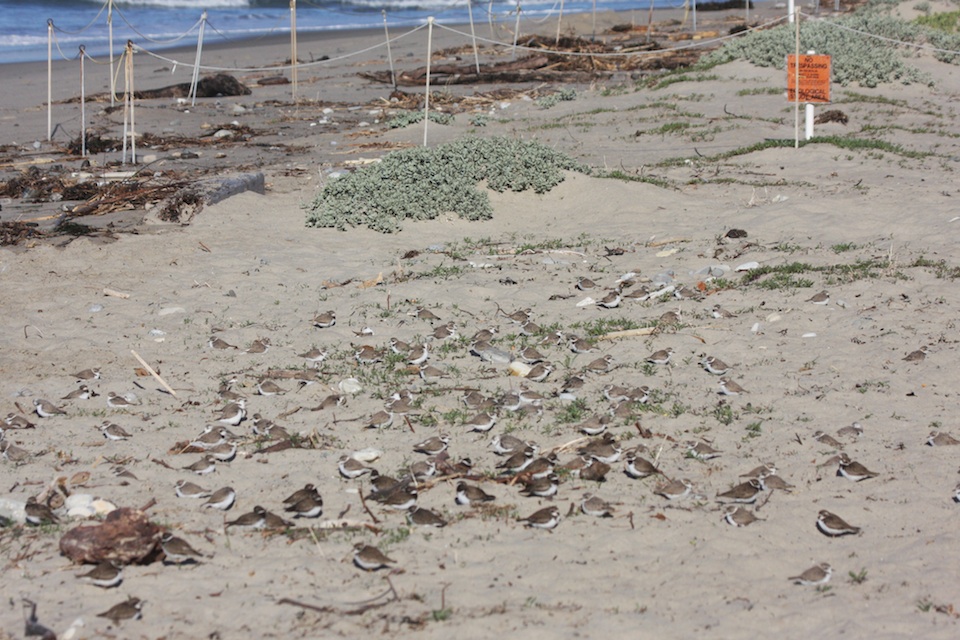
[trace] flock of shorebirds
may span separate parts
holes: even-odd
[[[707,497],[689,480],[665,471],[664,452],[680,450],[684,458],[706,463],[724,454],[708,441],[694,438],[683,442],[644,430],[639,417],[664,393],[632,380],[676,365],[675,348],[667,347],[638,360],[622,361],[585,337],[540,327],[530,308],[508,313],[497,307],[496,318],[508,326],[506,337],[499,326],[483,327],[461,340],[461,327],[420,306],[409,313],[425,327],[426,338],[411,344],[394,337],[380,346],[313,348],[297,355],[310,367],[286,378],[302,385],[316,382],[327,364],[352,358],[354,367],[401,369],[418,383],[399,389],[376,389],[387,398],[381,410],[356,419],[369,429],[413,429],[430,399],[458,395],[449,423],[428,438],[417,437],[410,450],[415,459],[393,478],[372,466],[381,453],[369,448],[340,456],[336,472],[343,479],[363,482],[359,494],[363,509],[378,523],[369,502],[388,513],[403,514],[411,527],[443,527],[458,517],[422,506],[420,496],[436,487],[450,487],[450,503],[505,518],[516,511],[514,505],[497,508],[507,491],[539,500],[541,505],[516,521],[532,529],[553,530],[576,509],[591,517],[617,517],[618,503],[598,496],[605,480],[621,476],[631,480],[656,479],[651,493],[675,505],[682,501],[721,502],[722,522],[743,528],[759,520],[755,512],[774,490],[788,492],[793,488],[770,462],[744,472],[726,489]],[[255,404],[230,381],[219,388],[224,404],[199,434],[172,447],[173,453],[199,453],[198,461],[175,470],[182,474],[172,487],[178,498],[197,501],[203,510],[227,512],[237,504],[237,493],[230,485],[211,490],[202,486],[218,466],[267,443],[300,441],[304,436],[258,413],[248,416],[247,404]],[[320,518],[324,512],[321,492],[312,482],[283,499],[281,516],[259,505],[225,522],[225,530],[276,531],[296,526],[292,520]],[[819,448],[836,451],[822,466],[835,466],[838,477],[858,484],[879,475],[841,450],[863,436],[863,428],[855,422],[832,435],[817,430],[811,437]],[[682,287],[652,291],[626,277],[591,304],[613,310],[630,299],[701,301],[701,291]],[[707,377],[713,376],[719,407],[747,391],[731,377],[735,368],[713,354],[694,354]],[[529,425],[555,421],[564,410],[577,436],[551,448],[512,433]],[[32,454],[11,441],[10,432],[36,426],[23,413],[10,413],[0,424],[0,450],[6,460],[19,464],[32,460]],[[458,439],[493,433],[498,424],[508,426],[489,438],[489,446],[500,462],[481,468],[471,459],[452,455]],[[441,360],[448,358],[479,358],[486,379],[515,381],[507,391],[487,392]],[[156,541],[166,564],[201,563],[207,556],[167,530]],[[28,526],[60,522],[56,492],[42,501],[31,497],[24,507]],[[351,560],[367,572],[397,566],[397,562],[372,544],[356,543]],[[831,511],[821,510],[811,519],[823,536],[835,537],[859,534],[862,530]],[[121,584],[123,568],[106,561],[77,577],[105,589]],[[99,368],[76,372],[78,387],[62,399],[72,404],[98,395],[91,386],[102,378]],[[312,410],[342,408],[362,384],[351,377]],[[131,597],[100,614],[116,622],[141,616],[142,601]],[[828,563],[820,563],[789,579],[804,585],[825,585],[834,571]],[[70,411],[49,400],[35,399],[32,410],[40,420],[56,420]],[[108,393],[105,405],[120,412],[135,412],[140,402],[133,394]],[[107,419],[97,427],[107,441],[120,442],[136,437],[119,423]],[[255,385],[256,396],[285,395],[282,379],[260,376]],[[655,320],[653,338],[663,339],[682,318],[670,310]],[[579,497],[564,515],[557,503],[564,484],[579,487]],[[310,321],[321,332],[337,325],[337,314],[332,310],[319,313]],[[937,447],[960,444],[948,433],[932,432],[926,444]],[[717,305],[705,313],[721,321],[735,321],[735,315]],[[214,351],[238,349],[216,334],[207,345]],[[246,352],[263,354],[271,347],[268,340],[256,340]],[[560,372],[556,360],[576,363],[581,355],[589,362]],[[922,362],[929,350],[923,348],[904,357],[907,362]],[[583,277],[574,286],[583,292],[598,286]],[[830,295],[823,291],[807,301],[826,305]],[[134,477],[130,469],[118,465],[113,472],[119,477]],[[590,414],[588,408],[599,400],[606,409]],[[657,444],[626,443],[638,437]],[[373,332],[365,328],[356,334],[368,338]],[[952,497],[960,503],[960,485]],[[505,378],[504,367],[517,377]],[[236,432],[249,425],[249,435]]]

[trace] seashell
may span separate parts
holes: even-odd
[[[514,361],[510,363],[508,368],[511,375],[522,377],[526,377],[533,367],[529,365],[520,361]]]
[[[355,378],[348,378],[343,380],[338,384],[338,388],[342,393],[353,394],[359,393],[363,388],[359,380]]]
[[[737,266],[734,270],[737,272],[754,270],[760,267],[759,263],[755,261],[750,261]]]
[[[591,297],[587,297],[580,301],[575,305],[578,307],[586,307],[595,305],[596,301]]]
[[[352,453],[351,457],[361,462],[368,463],[374,462],[380,458],[383,455],[382,451],[375,448],[365,448]]]

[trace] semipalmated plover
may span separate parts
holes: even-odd
[[[816,523],[817,528],[824,534],[831,537],[856,534],[860,533],[861,528],[850,525],[838,516],[826,510],[820,510],[818,516]]]
[[[832,575],[832,567],[827,563],[820,563],[808,569],[799,575],[787,578],[795,583],[806,586],[818,586],[825,585],[830,579]]]

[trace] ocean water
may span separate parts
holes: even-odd
[[[75,59],[82,44],[89,56],[103,56],[108,50],[108,13],[111,17],[115,50],[120,51],[129,39],[144,49],[159,51],[172,46],[197,43],[201,14],[207,10],[204,44],[222,42],[273,34],[290,34],[290,0],[112,0],[0,0],[0,63],[47,60],[48,34],[52,32],[53,58]],[[423,24],[431,15],[441,24],[465,24],[469,19],[467,0],[296,0],[297,33],[370,27],[383,28],[384,11],[390,28]],[[650,5],[649,0],[564,0],[563,13],[576,13],[607,10],[634,10],[646,12]],[[485,24],[490,17],[513,24],[518,0],[475,1],[472,6],[474,21]],[[522,26],[527,30],[559,11],[561,0],[521,0]],[[683,6],[683,0],[654,0],[657,7]]]

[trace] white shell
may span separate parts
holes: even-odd
[[[783,318],[777,313],[770,313],[766,318],[767,323],[772,323],[780,321]]]
[[[341,381],[338,385],[339,390],[343,393],[354,394],[358,393],[362,390],[362,386],[358,379],[354,378],[348,378]]]
[[[809,333],[805,333],[800,337],[807,338],[812,338],[817,336],[818,335],[814,332],[807,332]]]
[[[674,285],[669,285],[661,289],[650,293],[645,297],[648,299],[658,298],[673,292],[677,289]]]
[[[81,518],[85,519],[100,515],[104,515],[118,508],[109,501],[97,498],[89,494],[79,494],[75,493],[67,497],[64,504],[68,515],[73,518]]]
[[[383,454],[383,452],[375,448],[365,448],[352,453],[351,457],[358,461],[366,463],[374,462],[380,458]]]
[[[511,375],[522,377],[526,377],[532,369],[532,366],[529,365],[520,361],[514,361],[510,363],[508,368]]]
[[[186,309],[183,307],[176,306],[174,307],[165,307],[159,310],[158,315],[163,316],[169,315],[177,313],[186,313]]]
[[[757,261],[750,261],[737,266],[735,269],[736,272],[755,270],[754,269],[759,269],[760,265]]]
[[[591,306],[596,304],[596,302],[593,298],[588,296],[582,300],[577,303],[576,307],[584,307]]]
[[[751,328],[751,332],[754,333],[758,333],[760,330],[760,323],[754,323],[752,327]]]
[[[25,502],[8,498],[0,498],[0,515],[17,523],[22,524],[26,522]]]
[[[104,499],[98,498],[93,501],[91,506],[92,506],[97,515],[105,515],[117,509],[116,505]]]
[[[667,257],[676,253],[679,251],[679,248],[674,247],[669,249],[663,250],[655,254],[657,258],[658,257]]]

